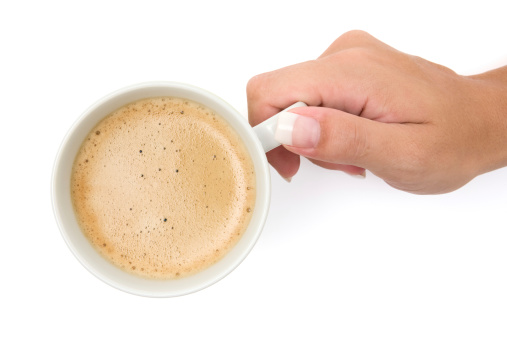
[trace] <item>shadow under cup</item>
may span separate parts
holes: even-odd
[[[197,291],[213,284],[223,278],[238,266],[252,249],[261,233],[268,211],[270,199],[270,175],[265,153],[259,140],[246,120],[229,104],[213,94],[193,86],[172,82],[152,82],[131,86],[117,91],[103,98],[88,109],[74,124],[65,137],[58,152],[54,166],[52,180],[52,199],[54,213],[62,235],[70,249],[83,266],[104,282],[123,291],[138,295],[152,297],[169,297],[183,295]],[[206,106],[223,117],[238,134],[242,140],[253,161],[256,181],[256,199],[251,221],[238,243],[220,260],[208,268],[190,276],[172,280],[147,279],[125,272],[108,261],[97,252],[83,233],[77,221],[72,204],[70,183],[74,160],[85,138],[95,125],[112,112],[127,104],[142,98],[169,96],[188,99]]]

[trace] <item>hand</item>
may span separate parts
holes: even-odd
[[[417,57],[399,52],[364,32],[352,31],[341,36],[317,59],[256,76],[248,82],[247,91],[250,124],[254,126],[295,102],[301,100],[311,107],[293,109],[291,114],[279,119],[278,136],[284,145],[267,153],[268,160],[283,177],[290,179],[299,169],[299,155],[304,156],[317,165],[329,169],[341,170],[354,175],[364,175],[366,168],[395,188],[421,194],[449,192],[462,186],[479,174],[507,165],[507,67],[472,77],[461,76],[449,69]]]

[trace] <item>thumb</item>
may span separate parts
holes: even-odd
[[[280,113],[275,134],[275,138],[291,152],[316,160],[331,163],[352,165],[368,169],[373,172],[381,172],[395,165],[397,160],[398,148],[403,145],[406,134],[402,124],[389,124],[364,118],[338,110],[324,107],[306,107],[294,109],[289,112]]]

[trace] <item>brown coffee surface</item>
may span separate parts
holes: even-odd
[[[184,277],[206,268],[219,260],[237,243],[250,221],[255,201],[255,178],[252,160],[236,132],[218,115],[200,104],[178,98],[161,97],[140,100],[124,106],[101,121],[87,136],[75,160],[71,182],[71,192],[76,215],[84,233],[99,252],[114,264],[129,272],[148,278],[165,279]]]

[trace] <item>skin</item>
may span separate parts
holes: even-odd
[[[462,76],[445,67],[396,50],[362,31],[351,31],[341,36],[317,59],[255,76],[248,82],[247,93],[250,125],[254,126],[295,102],[301,100],[311,107],[293,109],[293,113],[308,116],[320,122],[321,132],[318,144],[311,148],[301,148],[284,145],[269,152],[267,156],[270,163],[284,178],[292,178],[299,169],[301,155],[323,168],[343,171],[353,175],[364,175],[366,169],[397,189],[418,194],[438,194],[456,190],[478,175],[507,165],[507,67],[472,76]]]

